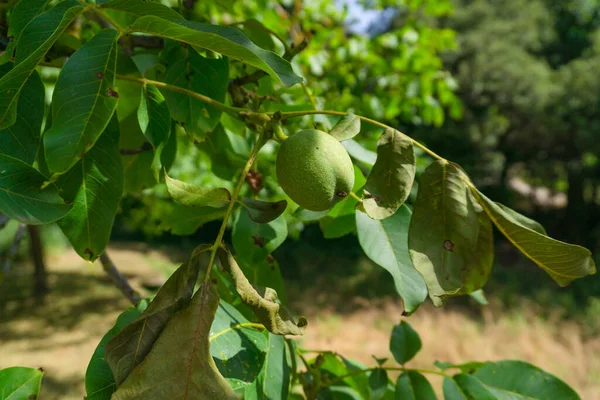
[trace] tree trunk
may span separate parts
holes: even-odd
[[[39,228],[36,226],[28,225],[28,230],[30,238],[30,252],[34,265],[34,285],[33,290],[34,296],[38,299],[43,300],[43,296],[47,293],[48,289],[47,280],[47,275],[45,266],[43,250]]]

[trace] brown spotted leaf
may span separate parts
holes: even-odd
[[[219,297],[212,282],[204,282],[193,297],[190,303],[179,313],[171,318],[142,364],[138,365],[113,395],[112,400],[157,399],[172,399],[191,400],[195,399],[234,400],[237,396],[218,370],[210,353],[209,334],[219,303]]]
[[[363,196],[363,206],[365,211],[371,218],[381,220],[389,217],[394,214],[405,201],[410,193],[414,180],[416,168],[416,162],[412,142],[395,129],[386,129],[378,141],[377,158],[369,175],[365,187],[365,192]]]
[[[241,270],[233,256],[229,251],[219,248],[217,253],[222,266],[231,276],[234,284],[243,302],[253,309],[259,320],[271,333],[282,335],[303,335],[307,326],[307,319],[301,316],[296,324],[287,311],[281,305],[277,303],[277,292],[270,288],[256,288],[252,286]]]

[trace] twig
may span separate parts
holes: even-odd
[[[22,223],[18,226],[17,231],[16,231],[11,245],[7,251],[2,264],[2,273],[5,274],[10,269],[11,265],[14,261],[20,247],[21,242],[25,234],[27,225]]]
[[[145,141],[140,148],[134,149],[120,149],[120,154],[123,155],[135,155],[143,152],[148,151],[153,149],[152,145],[149,142]]]
[[[115,265],[109,257],[106,251],[100,255],[100,260],[104,270],[107,274],[126,297],[130,300],[133,305],[137,304],[141,299],[138,293],[132,288],[127,280],[123,274],[117,269]]]
[[[11,218],[6,215],[2,214],[0,214],[0,229],[3,229],[6,225],[10,219]]]

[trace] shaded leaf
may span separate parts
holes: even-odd
[[[175,235],[180,235],[184,236],[193,234],[196,230],[206,223],[223,218],[225,212],[225,208],[217,209],[210,207],[203,207],[191,208],[183,205],[175,204],[172,210],[161,223],[161,228],[169,231]]]
[[[406,314],[414,312],[427,296],[427,289],[424,279],[414,267],[408,253],[408,233],[412,213],[407,206],[403,205],[394,215],[384,220],[374,220],[360,211],[356,210],[356,222],[359,241],[361,246],[369,258],[389,272],[394,280],[396,290],[403,300]]]
[[[437,400],[437,397],[433,388],[425,376],[418,372],[414,371],[408,371],[399,376],[396,383],[395,398],[397,400]]]
[[[263,294],[259,294],[256,288],[252,286],[238,265],[232,254],[220,247],[217,252],[220,261],[223,268],[230,274],[237,291],[243,302],[252,308],[257,316],[260,322],[272,333],[280,335],[302,335],[306,329],[307,321],[305,317],[300,317],[297,324],[292,318],[287,311],[277,303],[277,292],[270,288],[266,288]]]
[[[384,219],[394,214],[407,199],[412,187],[416,170],[416,162],[412,142],[397,131],[392,129],[387,129],[379,139],[377,150],[377,159],[367,179],[363,199],[363,206],[367,214],[373,219]]]
[[[460,370],[464,373],[470,374],[474,372],[486,363],[480,362],[469,362],[461,364],[455,364],[448,362],[444,362],[434,361],[434,365],[442,370],[446,370],[451,368],[455,368]]]
[[[15,123],[9,127],[0,131],[0,137],[2,141],[2,146],[0,152],[21,160],[32,166],[35,161],[41,139],[41,128],[44,116],[45,89],[38,72],[33,72],[23,87],[19,96],[17,106],[17,115]]]
[[[370,373],[369,378],[369,386],[371,390],[371,400],[378,400],[384,398],[388,388],[388,378],[387,371],[382,368],[377,368]]]
[[[199,207],[206,206],[216,208],[226,207],[231,201],[231,193],[225,188],[206,188],[196,185],[190,184],[171,178],[165,173],[165,180],[169,193],[175,201],[183,205],[191,207]]]
[[[36,399],[39,393],[42,379],[44,373],[41,368],[15,367],[11,367],[0,370],[0,400],[21,400]]]
[[[31,166],[20,160],[0,154],[0,211],[12,218],[28,224],[35,225],[53,222],[65,216],[71,210],[72,205],[66,204],[59,194],[58,188],[53,183],[41,190],[47,178]]]
[[[159,398],[233,400],[238,399],[234,392],[217,368],[210,353],[209,334],[220,301],[212,282],[204,282],[193,297],[191,302],[179,313],[171,318],[142,364],[138,365],[113,395],[112,400],[150,399]]]
[[[288,399],[289,388],[290,384],[290,371],[285,344],[285,337],[278,335],[268,334],[269,345],[267,354],[261,371],[255,383],[245,388],[244,397],[245,400],[258,399],[271,400]]]
[[[443,392],[445,400],[470,400],[457,383],[450,377],[444,377],[443,382]]]
[[[6,48],[4,54],[0,55],[0,65],[8,62],[13,55],[17,43],[25,27],[38,15],[42,12],[50,0],[32,0],[28,1],[18,1],[11,10],[8,22],[8,31],[6,37],[8,38],[12,38],[8,43]]]
[[[519,215],[514,211],[507,211],[507,208],[492,201],[478,191],[474,191],[474,194],[490,218],[507,239],[526,256],[547,272],[559,285],[565,286],[575,279],[596,273],[595,264],[591,253],[588,249],[556,240],[542,234],[540,228],[525,217]]]
[[[193,46],[213,51],[244,62],[264,71],[287,86],[291,86],[303,80],[294,73],[290,63],[272,52],[261,49],[253,43],[239,30],[235,28],[207,24],[191,21],[167,21],[154,16],[145,16],[137,20],[132,27],[132,32],[138,32],[167,38],[187,43]]]
[[[142,314],[106,344],[106,359],[113,373],[117,386],[124,382],[138,364],[142,362],[150,351],[171,317],[188,305],[192,296],[200,268],[199,254],[210,249],[211,245],[201,245],[196,248],[190,258],[176,270],[161,288],[153,300]]]
[[[422,344],[418,334],[409,324],[403,321],[398,325],[394,326],[390,341],[390,350],[397,362],[402,365],[411,360],[421,348]]]
[[[267,50],[274,51],[275,49],[275,45],[272,37],[268,29],[260,22],[255,19],[248,19],[242,24],[242,29],[245,34],[252,42],[256,44],[262,48]]]
[[[275,202],[270,202],[248,198],[242,198],[241,203],[248,211],[250,219],[258,223],[267,223],[272,221],[279,217],[285,210],[287,206],[287,201],[283,200]]]
[[[89,261],[93,261],[103,253],[109,241],[119,202],[123,192],[124,174],[119,152],[119,125],[115,115],[93,148],[68,172],[66,186],[72,186],[66,189],[74,194],[71,198],[65,195],[65,199],[73,202],[73,208],[65,217],[58,221],[59,226],[78,254],[83,258]],[[56,183],[61,187],[61,180]]]
[[[346,385],[350,387],[360,394],[359,398],[370,399],[370,390],[368,378],[365,374],[358,374],[363,369],[354,365],[349,361],[332,352],[319,354],[319,361],[315,360],[310,363],[313,364],[318,365],[322,376],[328,380],[332,380],[338,378],[344,378],[336,385]]]
[[[460,388],[463,393],[470,399],[485,400],[500,400],[501,398],[493,395],[478,379],[470,375],[460,374],[452,377],[455,382]],[[503,397],[502,398],[509,398],[511,397]]]
[[[144,151],[136,154],[125,154],[121,156],[124,172],[124,193],[136,193],[146,188],[153,187],[157,182],[157,178],[153,171],[153,163],[155,160],[155,154],[151,151]],[[121,136],[120,145],[121,149],[140,149],[146,141],[138,121],[136,113],[130,113],[124,120],[120,121],[120,130],[125,133]]]
[[[170,20],[180,20],[184,19],[179,13],[168,7],[162,4],[150,1],[138,0],[112,0],[102,4],[101,8],[105,8],[112,9],[130,14],[139,17],[147,15],[151,15]]]
[[[233,245],[239,258],[251,264],[261,262],[267,259],[270,254],[284,242],[287,237],[287,225],[285,219],[279,218],[265,224],[260,224],[255,222],[250,218],[248,210],[242,207],[234,223],[232,237]]]
[[[110,400],[111,395],[116,389],[116,384],[111,370],[105,359],[105,348],[107,343],[124,328],[135,320],[146,308],[149,302],[148,300],[142,300],[135,306],[131,306],[119,315],[113,327],[105,334],[96,348],[88,365],[85,376],[86,400]]]
[[[223,103],[227,92],[229,71],[227,58],[211,59],[201,56],[194,50],[190,48],[182,48],[178,43],[168,47],[163,55],[166,60],[167,69],[162,79],[165,83],[196,92]],[[163,93],[168,105],[172,118],[181,124],[188,133],[196,140],[200,142],[205,140],[207,134],[215,129],[219,122],[222,112],[216,108],[186,94],[165,89]]]
[[[92,148],[108,124],[116,108],[118,95],[114,89],[114,82],[116,59],[116,41],[119,33],[111,28],[100,32],[71,56],[63,68],[56,84],[52,101],[52,127],[44,135],[44,144],[47,164],[51,172],[62,172],[68,170]]]
[[[369,167],[373,167],[376,161],[377,157],[376,153],[366,149],[359,143],[351,139],[346,141],[342,142],[347,151],[352,158],[365,164]]]
[[[325,217],[320,219],[319,224],[324,237],[327,239],[338,238],[346,235],[354,231],[356,227],[355,216],[355,208],[357,201],[349,196],[336,204],[332,209],[328,211]]]
[[[164,98],[160,91],[154,85],[144,85],[139,108],[137,113],[138,119],[142,132],[154,149],[154,156],[152,164],[157,182],[162,169],[161,154],[169,139],[172,131],[171,119],[168,107]],[[173,129],[173,136],[175,134]]]
[[[8,127],[16,122],[17,101],[22,88],[46,53],[58,38],[71,23],[77,15],[82,12],[83,8],[76,0],[66,0],[48,11],[38,15],[25,27],[17,44],[17,53],[15,59],[15,67],[0,79],[0,129]]]
[[[409,243],[410,255],[415,267],[425,278],[430,297],[435,305],[440,305],[445,297],[467,293],[477,290],[487,281],[493,263],[493,245],[491,225],[481,208],[472,197],[466,183],[466,176],[458,166],[441,159],[430,165],[421,176],[418,193],[409,231]]]
[[[335,138],[340,141],[342,141],[350,139],[357,135],[360,131],[360,118],[353,114],[349,113],[340,119],[340,121],[333,127],[329,133]]]

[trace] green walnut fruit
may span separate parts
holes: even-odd
[[[318,130],[308,129],[297,132],[284,141],[279,150],[276,165],[276,171],[279,184],[290,198],[303,208],[314,211],[323,211],[332,207],[350,193],[354,184],[354,171],[352,162],[346,150],[340,142],[328,134]]]

